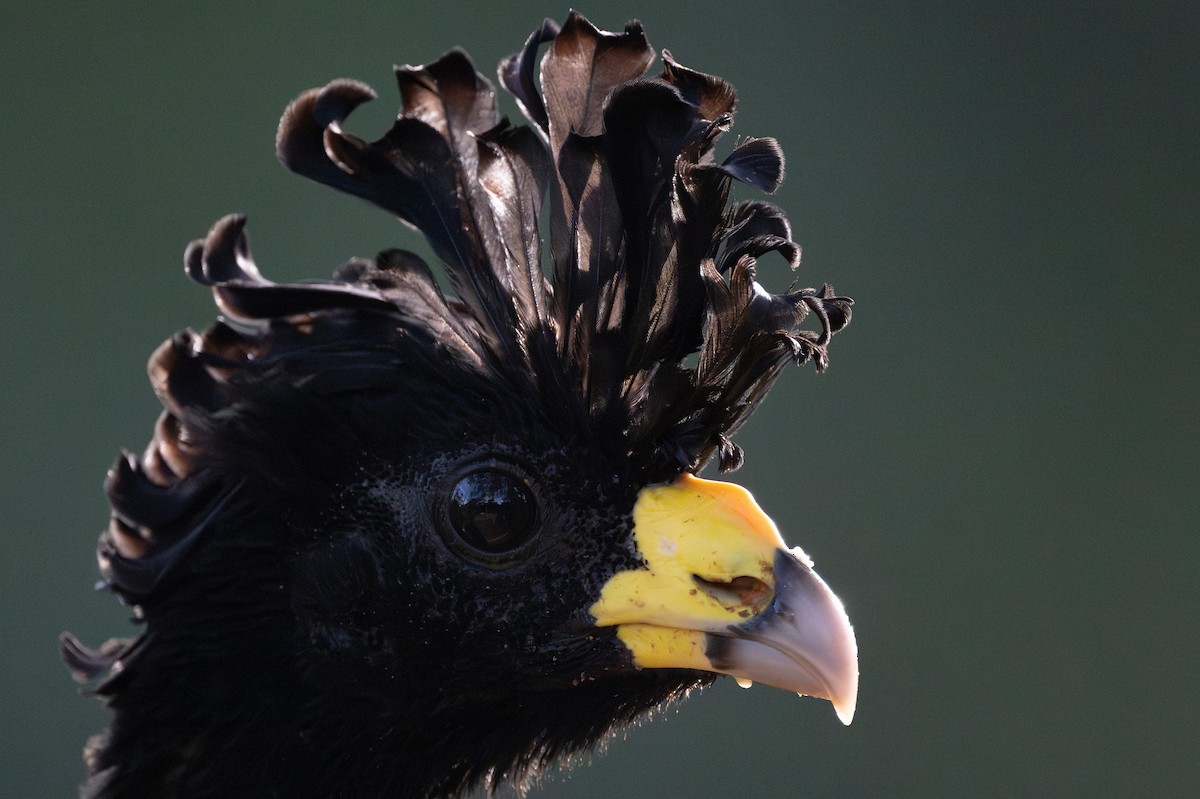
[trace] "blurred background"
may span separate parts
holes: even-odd
[[[844,729],[827,704],[760,687],[744,692],[727,681],[613,741],[605,755],[539,786],[534,797],[1196,796],[1200,794],[1200,579],[1200,414],[1197,409],[1200,218],[1200,7],[1193,3],[760,3],[606,2],[580,9],[609,30],[640,17],[652,42],[689,66],[729,78],[741,91],[735,134],[777,136],[788,157],[788,178],[774,200],[788,211],[805,254],[801,285],[829,283],[857,300],[854,324],[835,341],[827,375],[793,369],[740,437],[748,462],[739,476],[845,600],[861,643],[862,687],[855,723]],[[372,138],[384,131],[397,106],[390,65],[427,62],[454,44],[467,48],[486,73],[546,16],[566,17],[558,3],[181,3],[57,4],[10,1],[0,33],[0,248],[5,286],[0,293],[0,449],[4,454],[0,548],[0,797],[69,797],[84,774],[79,749],[107,718],[97,701],[80,698],[57,656],[57,634],[68,628],[90,644],[134,631],[112,595],[95,594],[94,540],[108,517],[99,482],[120,447],[142,448],[158,408],[143,375],[146,356],[177,328],[206,326],[214,316],[208,292],[183,277],[182,248],[225,212],[245,211],[259,266],[277,281],[326,276],[347,257],[424,244],[385,214],[284,172],[273,156],[274,127],[285,104],[302,90],[340,76],[372,82],[382,97],[353,116],[353,130]],[[759,278],[776,291],[792,281],[784,263],[764,261]]]

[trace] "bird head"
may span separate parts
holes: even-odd
[[[143,634],[92,650],[65,636],[67,662],[116,710],[112,727],[89,745],[90,795],[454,795],[479,783],[518,780],[723,673],[830,700],[849,724],[857,691],[857,651],[843,606],[743,488],[695,476],[710,459],[731,471],[743,458],[731,439],[788,363],[826,364],[829,338],[849,321],[849,301],[826,287],[771,294],[756,282],[756,259],[777,252],[795,267],[800,255],[783,212],[764,201],[729,202],[735,180],[771,192],[783,177],[782,153],[772,139],[746,139],[718,162],[715,142],[732,124],[734,89],[663,54],[661,75],[645,77],[654,55],[639,24],[608,34],[574,13],[561,28],[547,20],[498,71],[533,127],[512,127],[498,115],[492,85],[460,50],[427,65],[396,68],[403,106],[392,129],[373,142],[347,131],[344,120],[373,90],[346,79],[303,93],[284,112],[276,140],[280,160],[301,175],[368,200],[423,232],[453,288],[444,292],[423,259],[399,249],[348,262],[328,281],[280,284],[262,277],[251,254],[242,216],[224,217],[184,255],[188,276],[212,290],[222,318],[206,332],[180,332],[153,353],[148,372],[164,409],[145,454],[120,457],[106,482],[114,514],[98,546],[103,581],[135,609]]]

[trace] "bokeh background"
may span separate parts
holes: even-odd
[[[778,137],[788,156],[788,178],[775,200],[788,210],[805,253],[804,285],[828,281],[857,300],[855,322],[834,342],[830,372],[792,371],[739,438],[749,457],[740,477],[846,601],[861,642],[862,690],[855,724],[843,729],[826,703],[726,683],[613,741],[607,754],[538,788],[535,797],[1200,796],[1200,579],[1197,380],[1200,225],[1200,7],[1193,3],[753,3],[659,0],[603,3],[581,9],[610,30],[635,17],[684,64],[727,77],[741,90],[737,133]],[[142,367],[151,349],[179,327],[207,325],[214,313],[206,290],[188,284],[180,268],[183,247],[225,212],[245,211],[260,266],[275,280],[325,276],[347,257],[421,242],[383,213],[288,174],[273,159],[273,132],[282,107],[301,90],[344,75],[372,82],[383,98],[355,114],[355,131],[378,135],[396,108],[389,65],[430,61],[453,44],[467,47],[486,71],[545,16],[565,17],[560,3],[39,3],[7,2],[0,31],[0,372],[3,529],[0,538],[0,797],[70,796],[83,774],[79,748],[106,718],[97,702],[80,698],[56,655],[56,635],[69,628],[91,643],[132,631],[112,596],[94,593],[93,543],[107,516],[99,481],[120,447],[142,448],[157,410]],[[784,263],[764,263],[761,280],[779,290],[792,280]]]

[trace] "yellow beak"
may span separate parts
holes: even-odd
[[[614,626],[638,668],[686,668],[731,675],[743,684],[754,681],[831,701],[840,720],[849,725],[855,710],[858,682],[857,642],[842,603],[812,569],[812,561],[799,548],[787,549],[776,527],[745,489],[734,484],[700,479],[686,473],[671,484],[643,488],[634,507],[634,539],[646,566],[617,573],[604,586],[599,600],[589,609],[598,626]]]

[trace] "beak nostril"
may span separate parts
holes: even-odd
[[[728,581],[710,580],[694,574],[692,578],[699,588],[732,611],[736,608],[749,609],[750,613],[744,615],[755,615],[763,610],[770,602],[773,597],[773,589],[769,584],[759,578],[743,575]]]

